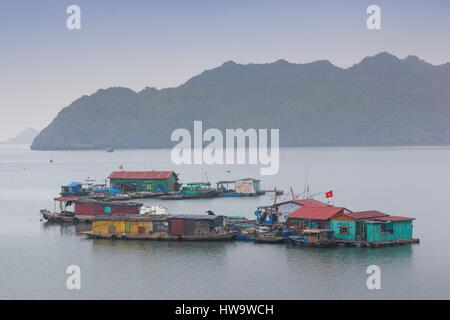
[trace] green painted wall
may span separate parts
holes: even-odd
[[[355,241],[356,239],[356,222],[351,220],[331,220],[330,225],[330,229],[334,231],[333,237],[337,239],[345,240],[350,241]],[[341,227],[347,227],[348,231],[348,234],[342,234],[340,233],[341,229]]]
[[[406,239],[412,239],[413,232],[413,228],[412,221],[400,221],[398,222],[385,223],[385,228],[390,229],[388,228],[392,227],[392,232],[383,232],[382,227],[383,223],[366,223],[367,233],[367,242],[383,242],[399,240]]]
[[[160,189],[165,192],[171,191],[175,191],[175,185],[176,181],[175,176],[173,176],[167,179],[156,179],[158,180],[152,179],[110,179],[111,185],[117,184],[121,184],[136,183],[136,191],[147,191],[156,192]]]

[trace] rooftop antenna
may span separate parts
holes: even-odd
[[[296,199],[293,188],[291,186],[290,188],[290,193],[292,197],[292,200],[296,200]]]
[[[305,180],[304,189],[303,193],[303,197],[307,199],[308,197],[309,190],[308,181],[309,171],[309,167],[308,165],[306,169]]]

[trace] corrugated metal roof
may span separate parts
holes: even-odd
[[[296,210],[292,213],[287,216],[287,218],[292,218],[312,220],[328,220],[332,218],[336,215],[343,212],[345,208],[339,207],[326,206],[324,207],[302,207]]]
[[[300,199],[298,200],[294,200],[293,202],[305,207],[324,207],[329,206],[325,203],[317,200],[311,199]]]
[[[162,179],[166,179],[173,175],[175,173],[172,171],[114,171],[107,177],[110,179]]]
[[[281,205],[289,203],[295,203],[301,206],[308,207],[324,207],[329,205],[325,203],[314,199],[299,199],[297,200],[292,200],[280,202],[275,205]]]
[[[376,220],[381,221],[386,221],[390,222],[391,221],[395,222],[404,221],[408,221],[415,220],[415,218],[399,216],[385,216],[387,217],[382,217],[376,218]]]
[[[388,215],[384,213],[375,210],[371,210],[369,211],[353,212],[349,213],[345,213],[344,215],[356,220],[368,219],[372,219],[382,217],[387,217]]]

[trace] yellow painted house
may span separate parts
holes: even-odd
[[[130,237],[149,236],[149,235],[158,236],[167,235],[168,231],[168,223],[165,215],[145,216],[117,215],[105,216],[98,217],[92,221],[92,233],[104,236]]]

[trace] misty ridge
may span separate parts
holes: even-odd
[[[214,127],[223,131],[229,128],[256,128],[279,129],[281,147],[313,146],[377,146],[400,145],[450,145],[450,63],[437,66],[428,63],[415,56],[400,59],[388,53],[379,53],[345,69],[337,67],[328,61],[319,61],[303,64],[296,64],[281,60],[266,64],[239,64],[229,61],[217,68],[205,71],[177,87],[158,90],[153,88],[147,88],[139,92],[121,87],[102,89],[89,96],[83,96],[59,112],[55,119],[35,138],[31,148],[36,150],[99,149],[110,147],[121,149],[158,148],[172,148],[171,133],[178,128],[192,129],[195,120],[201,120],[205,129]]]

